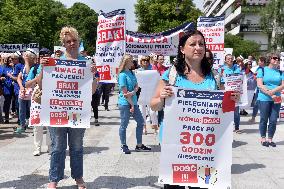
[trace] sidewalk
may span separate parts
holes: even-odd
[[[104,111],[102,106],[100,106],[99,119],[101,126],[97,127],[93,126],[86,130],[84,141],[84,177],[88,188],[95,189],[149,189],[162,188],[158,183],[158,173],[160,149],[157,141],[152,129],[148,129],[148,135],[143,135],[143,143],[152,147],[152,152],[133,152],[129,155],[122,154],[120,150],[120,144],[118,135],[118,131],[120,120],[119,112],[116,106],[117,96],[111,96],[110,103],[110,111]],[[283,189],[284,181],[284,124],[278,125],[275,138],[277,145],[276,149],[271,147],[268,148],[260,146],[258,130],[258,122],[255,124],[248,124],[249,116],[241,118],[242,122],[240,128],[244,130],[244,134],[234,134],[233,153],[232,178],[232,189]],[[32,130],[20,137],[12,133],[12,124],[8,125],[0,125],[0,188],[34,189],[39,188],[45,188],[48,181],[49,160],[49,156],[46,152],[45,139],[43,146],[43,155],[36,157],[32,156],[33,148],[33,141]],[[59,188],[70,189],[76,188],[75,183],[70,176],[69,159],[67,155],[65,173],[65,179],[59,182]],[[127,132],[127,139],[129,148],[133,150],[136,144],[135,140],[135,122],[132,120],[129,125]]]

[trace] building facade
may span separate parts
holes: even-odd
[[[259,14],[261,10],[271,0],[204,0],[203,6],[204,10],[204,14],[208,17],[213,16],[218,16],[225,15],[225,32],[233,35],[237,35],[241,36],[244,40],[250,40],[254,41],[260,45],[260,51],[268,51],[269,35],[263,32],[260,26],[260,18],[261,18]]]

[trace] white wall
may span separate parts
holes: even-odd
[[[266,34],[255,32],[251,32],[253,33],[244,33],[244,35],[243,39],[248,40],[254,41],[261,45],[261,50],[267,50],[268,46],[267,47],[268,43],[268,36]]]

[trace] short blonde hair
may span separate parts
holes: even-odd
[[[128,54],[126,54],[122,57],[118,70],[118,74],[124,70],[125,68],[125,66],[128,60],[132,59],[133,61],[133,56]]]
[[[70,36],[78,40],[78,44],[80,39],[79,36],[78,31],[74,28],[70,26],[66,26],[62,28],[60,34],[60,40],[62,44],[64,44],[66,36]]]

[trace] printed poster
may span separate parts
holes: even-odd
[[[89,61],[75,60],[64,60],[54,59],[50,58],[48,65],[45,65],[43,71],[43,78],[42,100],[41,109],[45,111],[40,111],[40,121],[43,126],[61,127],[84,128],[90,128],[91,109],[92,91],[92,86],[93,76],[90,67],[91,65]]]
[[[136,55],[144,55],[148,56],[152,53],[159,54],[166,56],[175,56],[177,55],[178,47],[180,36],[182,36],[184,32],[194,28],[194,24],[189,22],[174,28],[170,29],[170,30],[158,33],[151,34],[147,34],[129,31],[126,32],[126,52],[127,54]]]
[[[220,16],[216,17],[198,17],[197,28],[200,32],[201,31],[205,38],[206,46],[206,47],[212,51],[214,60],[213,65],[214,69],[218,69],[220,67],[224,64],[224,37],[225,33],[224,22],[225,19],[224,16]]]
[[[98,71],[100,76],[100,81],[104,82],[113,83],[117,82],[116,76],[118,71],[116,71],[125,52],[125,32],[126,18],[125,9],[119,9],[108,13],[105,13],[101,11],[98,17],[97,33],[96,50],[95,58],[97,66]]]
[[[233,118],[233,111],[225,112],[222,111],[222,103],[224,95],[224,91],[196,91],[173,87],[175,96],[165,101],[165,108],[163,139],[161,149],[159,177],[159,183],[166,184],[197,187],[215,189],[227,189],[231,187],[232,144],[233,140],[233,128],[232,124]]]
[[[224,86],[226,91],[239,91],[240,93],[240,99],[238,103],[238,107],[239,106],[243,107],[248,105],[248,100],[247,83],[247,78],[245,74],[224,74],[224,79],[225,83]]]

